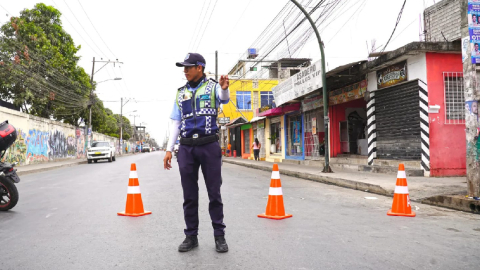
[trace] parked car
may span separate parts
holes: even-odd
[[[111,162],[116,160],[115,157],[115,147],[110,142],[106,141],[95,141],[95,143],[94,141],[89,149],[88,147],[87,156],[87,160],[89,164],[93,162],[92,161],[96,163],[98,160],[105,159]]]
[[[144,144],[142,147],[142,152],[151,152],[151,150],[149,144]]]
[[[157,151],[155,147],[152,147],[151,150],[152,152]]]

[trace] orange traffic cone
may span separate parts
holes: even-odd
[[[151,211],[144,211],[139,184],[138,177],[136,169],[136,164],[132,162],[131,169],[129,179],[129,183],[128,187],[127,194],[126,208],[124,212],[119,212],[118,215],[123,216],[131,216],[135,217],[140,216],[151,214]]]
[[[415,212],[411,210],[411,205],[410,201],[404,164],[399,164],[399,168],[397,176],[397,180],[395,189],[394,193],[394,197],[392,207],[387,213],[387,215],[394,216],[403,216],[414,217],[416,216]]]
[[[268,203],[267,202],[266,212],[257,216],[263,218],[275,219],[280,220],[278,219],[283,219],[292,217],[292,214],[285,214],[282,189],[281,185],[279,169],[277,164],[274,164],[273,167],[269,192]]]

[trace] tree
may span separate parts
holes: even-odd
[[[122,136],[124,140],[127,140],[131,138],[132,136],[132,130],[130,122],[128,118],[124,116],[123,117],[123,136]],[[117,136],[119,137],[120,131],[120,127],[121,123],[120,119],[121,119],[119,114],[115,114],[114,116],[117,121],[119,127]]]
[[[88,99],[91,87],[88,74],[78,64],[79,58],[76,54],[81,47],[75,45],[70,35],[62,28],[61,13],[53,7],[40,3],[30,10],[26,9],[21,12],[19,17],[14,17],[0,28],[0,98],[11,101],[25,112],[47,118],[52,118],[70,123],[78,126],[80,119],[85,119],[84,115],[88,104]],[[97,109],[102,109],[103,105]]]

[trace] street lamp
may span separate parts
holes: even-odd
[[[325,125],[325,166],[322,172],[327,173],[332,171],[329,165],[329,149],[328,145],[329,141],[329,133],[328,125],[329,121],[328,112],[328,95],[326,78],[325,61],[325,56],[322,41],[317,28],[314,22],[311,18],[306,10],[295,0],[291,0],[303,13],[310,23],[316,35],[318,43],[320,48],[321,56],[322,75],[323,93],[323,102]]]
[[[135,140],[137,140],[137,135],[136,124],[135,123],[136,117],[138,117],[141,115],[130,115],[128,116],[133,116],[134,118],[134,130],[135,128],[134,132]]]
[[[95,83],[97,84],[102,83],[107,81],[116,80],[122,80],[122,78],[117,77],[113,79],[108,79],[103,81],[97,82]]]
[[[122,147],[121,143],[123,140],[123,114],[122,109],[123,111],[123,104],[121,107],[121,114],[120,121],[121,119],[120,130],[120,139],[119,143],[122,150],[123,149],[123,145]],[[133,111],[127,113],[136,112],[137,112],[137,110],[135,110]],[[123,102],[123,98],[121,101]]]

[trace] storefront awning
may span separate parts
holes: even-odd
[[[267,117],[262,116],[264,117],[255,117],[253,118],[248,122],[253,123],[264,119]]]
[[[259,116],[265,116],[263,117],[270,116],[277,116],[282,115],[286,113],[299,110],[301,106],[301,103],[292,103],[286,105],[268,110],[260,113]]]

